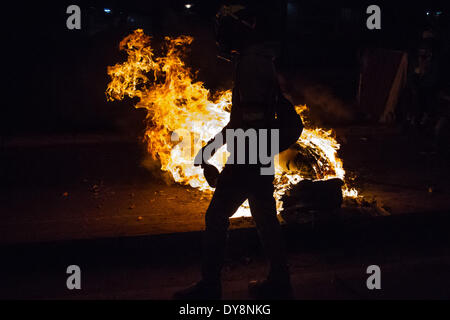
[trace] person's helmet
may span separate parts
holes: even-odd
[[[251,10],[241,5],[223,5],[216,15],[215,24],[215,31],[216,41],[219,51],[218,57],[230,60],[233,52],[241,52],[244,46],[249,44],[254,40],[255,36],[256,16]]]

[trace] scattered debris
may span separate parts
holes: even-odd
[[[383,204],[381,200],[377,199],[374,197],[371,198],[367,197],[349,198],[344,199],[343,207],[348,211],[357,212],[360,214],[365,214],[369,216],[386,216],[391,215],[391,208]]]
[[[390,215],[389,208],[383,205],[380,201],[376,201],[375,204],[375,208],[377,212],[380,216],[388,216]]]

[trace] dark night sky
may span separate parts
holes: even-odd
[[[2,111],[2,135],[9,135],[22,131],[88,130],[110,128],[111,116],[104,110],[110,110],[105,106],[104,91],[107,81],[106,66],[118,62],[121,56],[117,49],[118,41],[136,26],[123,25],[129,15],[146,23],[144,30],[155,36],[182,33],[192,33],[205,42],[213,42],[212,19],[221,1],[188,1],[194,4],[191,15],[187,13],[184,4],[188,0],[146,1],[131,0],[123,1],[99,1],[79,0],[54,2],[38,1],[18,1],[2,4],[3,53],[4,71],[7,76],[7,88],[4,92]],[[313,61],[315,56],[334,64],[347,60],[353,63],[356,49],[363,45],[370,45],[406,49],[413,44],[426,20],[426,8],[442,10],[448,16],[449,11],[437,2],[424,1],[415,5],[407,1],[370,1],[370,4],[381,4],[383,30],[369,32],[363,27],[365,3],[360,1],[298,1],[304,14],[312,17],[310,30],[301,29],[302,21],[298,21],[293,34],[285,35],[284,30],[283,1],[254,1],[267,18],[267,29],[277,30],[271,35],[281,41],[286,41],[303,48],[297,52],[309,50],[311,59],[293,59],[289,61],[302,61],[311,65],[322,63],[320,59]],[[323,21],[337,19],[342,8],[353,8],[358,16],[347,28],[336,36],[333,30],[322,29]],[[82,10],[82,31],[66,30],[66,7],[71,4],[78,4]],[[329,59],[325,57],[331,51],[342,52],[343,58]],[[103,8],[111,8],[113,15],[107,16],[102,12]],[[98,24],[99,28],[93,28],[92,21]]]

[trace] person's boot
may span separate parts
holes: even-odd
[[[250,281],[248,286],[249,288],[249,294],[251,298],[258,300],[288,300],[293,299],[293,292],[291,284],[289,278],[281,280],[277,280],[269,278],[261,281]]]
[[[185,289],[183,289],[174,293],[173,298],[175,300],[220,300],[222,296],[222,288],[220,282],[214,283],[208,283],[202,280],[198,282]]]

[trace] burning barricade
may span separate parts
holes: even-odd
[[[185,64],[183,59],[186,47],[193,41],[193,37],[183,36],[176,38],[165,37],[164,50],[156,56],[155,49],[151,47],[151,38],[138,29],[121,41],[119,48],[127,53],[127,61],[108,67],[108,74],[111,78],[106,91],[108,100],[121,100],[126,97],[137,98],[136,108],[144,108],[147,112],[144,138],[149,155],[160,164],[161,170],[169,172],[175,182],[193,187],[205,192],[214,191],[208,184],[200,167],[194,166],[194,157],[198,150],[228,123],[231,106],[231,89],[213,94],[199,81],[195,81],[192,72]],[[306,125],[300,138],[294,146],[277,156],[275,171],[275,195],[278,213],[282,211],[286,204],[291,208],[293,202],[300,201],[297,195],[304,193],[303,198],[309,193],[313,194],[319,191],[329,192],[327,188],[321,187],[331,185],[334,208],[340,206],[339,195],[342,202],[342,195],[356,197],[356,190],[347,188],[344,183],[345,173],[342,162],[337,155],[339,145],[334,136],[333,132],[314,127],[307,123],[307,106],[297,106],[296,110]],[[226,147],[222,147],[210,161],[220,170],[227,159]],[[245,202],[233,217],[250,216],[249,205]],[[320,182],[308,182],[305,178]],[[311,202],[322,203],[317,199]]]

